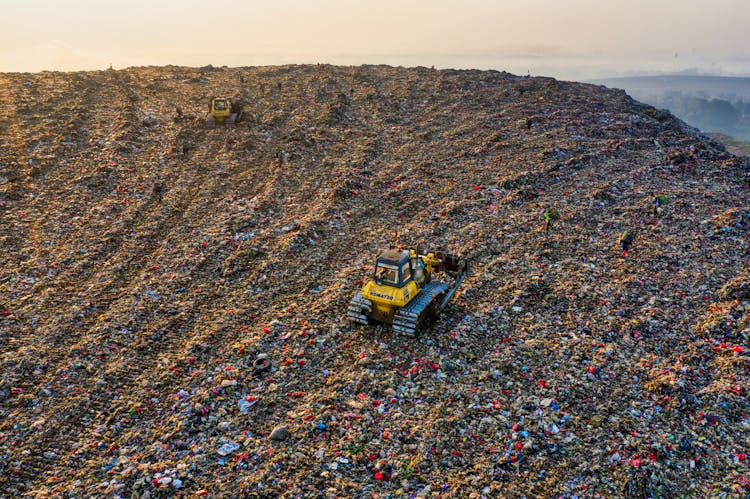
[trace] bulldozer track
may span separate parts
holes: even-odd
[[[393,330],[408,336],[414,336],[417,330],[424,322],[430,314],[431,305],[435,304],[442,301],[442,295],[448,291],[449,287],[447,284],[436,281],[432,281],[425,286],[416,298],[400,309],[394,315]],[[434,311],[439,313],[439,309]]]
[[[369,300],[364,298],[360,292],[352,300],[348,309],[348,317],[351,322],[367,325],[369,321],[368,316],[372,309],[372,302]]]

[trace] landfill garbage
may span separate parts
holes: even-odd
[[[243,397],[238,400],[238,407],[239,411],[243,414],[247,414],[254,405],[258,402],[258,398],[250,395]]]
[[[0,144],[0,488],[8,497],[306,497],[628,497],[745,497],[749,488],[748,342],[750,337],[748,160],[728,154],[722,145],[669,115],[606,87],[491,71],[361,66],[297,65],[237,68],[140,67],[123,70],[0,74],[3,99]],[[470,272],[440,318],[413,339],[379,326],[353,326],[345,319],[348,303],[372,272],[372,255],[397,246],[441,248],[471,260]],[[244,118],[232,127],[205,128],[206,101],[214,94],[243,102]],[[627,229],[637,234],[627,258],[619,258],[618,236]],[[561,215],[546,232],[540,215],[552,206]],[[669,207],[653,217],[653,194],[665,194]]]
[[[240,448],[239,444],[232,442],[227,442],[217,449],[217,453],[222,456],[228,455]]]
[[[271,365],[270,361],[267,354],[262,353],[257,356],[253,362],[253,367],[256,373],[261,373],[270,369]]]
[[[290,437],[290,433],[286,427],[282,426],[277,426],[279,427],[274,428],[269,436],[270,439],[276,441],[284,441]]]

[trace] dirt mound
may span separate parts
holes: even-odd
[[[498,72],[317,65],[249,68],[134,68],[115,72],[0,74],[0,373],[0,487],[6,495],[324,497],[629,496],[746,496],[748,487],[748,225],[747,163],[665,112],[637,103],[620,90]],[[398,244],[460,253],[470,259],[472,272],[441,319],[417,339],[402,338],[381,327],[353,327],[344,320],[348,302],[368,276],[378,251]],[[243,103],[245,120],[232,127],[204,128],[207,98],[222,95]],[[629,252],[622,258],[618,238],[625,229],[636,235]],[[545,210],[560,214],[545,229]]]

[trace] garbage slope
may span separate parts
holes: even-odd
[[[0,488],[7,494],[106,496],[198,494],[270,497],[369,496],[548,496],[565,494],[614,496],[747,494],[748,481],[748,229],[747,162],[663,111],[635,102],[622,92],[598,86],[496,72],[318,65],[245,68],[146,67],[94,72],[0,74]],[[442,318],[416,340],[393,335],[387,328],[347,325],[346,305],[369,275],[377,251],[398,245],[450,250],[470,259],[471,272]],[[244,104],[244,120],[233,127],[204,128],[208,98],[224,95]],[[622,259],[617,237],[627,229],[636,235],[627,257]],[[653,215],[653,197],[664,193],[668,202]],[[547,230],[543,213],[549,208],[560,214]],[[268,355],[270,369],[256,370],[258,354]]]

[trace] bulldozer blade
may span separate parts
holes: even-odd
[[[452,272],[459,272],[465,268],[465,260],[460,257],[456,255],[448,254],[442,255],[442,265],[445,271]]]

